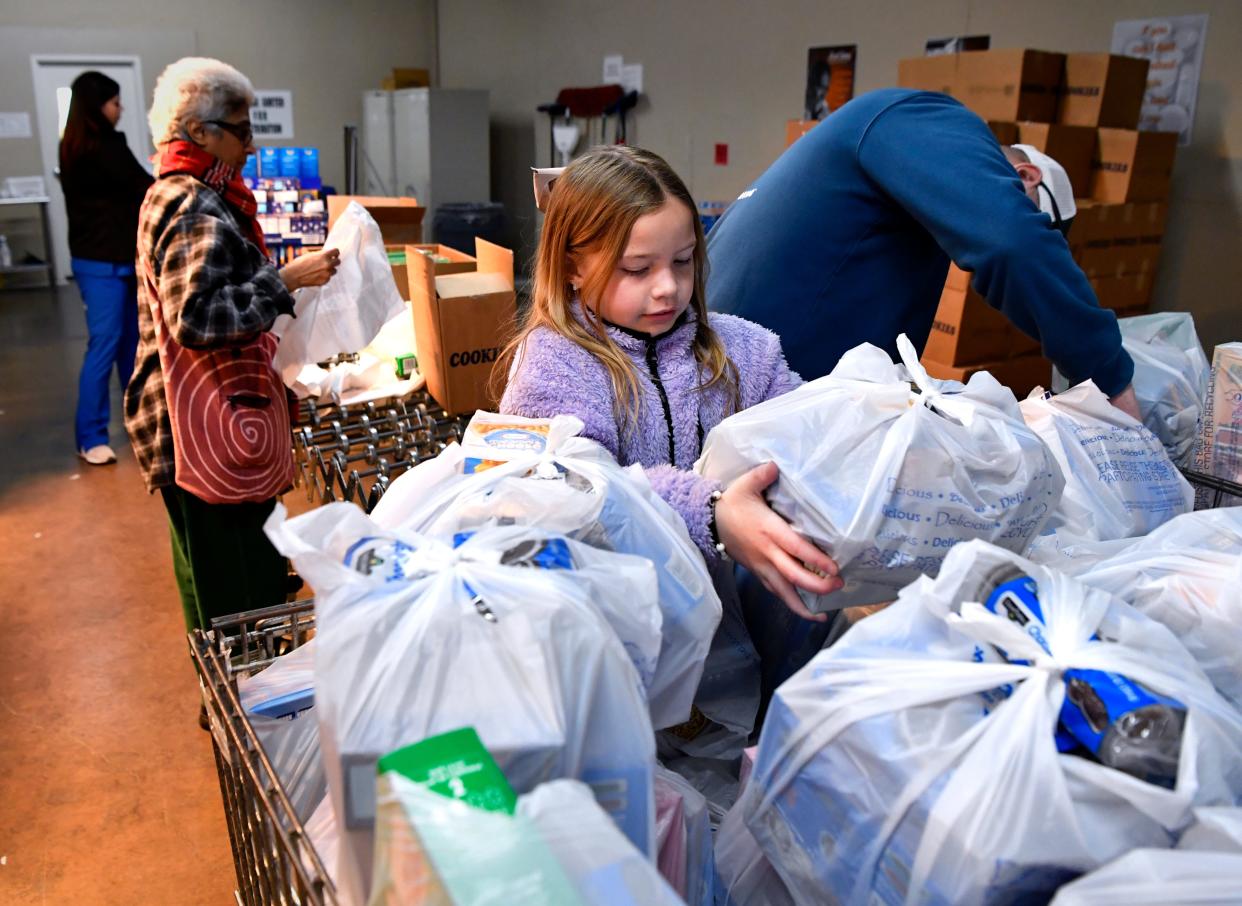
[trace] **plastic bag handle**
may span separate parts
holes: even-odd
[[[897,337],[897,346],[901,361],[921,397],[921,403],[931,409],[938,409],[967,425],[972,424],[976,411],[975,406],[968,401],[960,398],[947,396],[938,388],[920,361],[911,341],[906,334],[902,333]]]

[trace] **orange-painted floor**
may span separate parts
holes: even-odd
[[[114,387],[112,440],[121,461],[113,467],[88,467],[73,455],[73,420],[77,374],[87,337],[77,290],[0,292],[0,904],[225,904],[233,902],[234,875],[209,738],[197,725],[198,693],[171,571],[167,524],[161,500],[146,493],[120,424],[119,389]]]

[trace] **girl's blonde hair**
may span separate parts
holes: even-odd
[[[698,318],[692,348],[700,369],[699,391],[718,385],[726,390],[729,412],[740,408],[737,368],[728,356],[722,341],[708,324],[705,292],[706,258],[704,238],[695,203],[683,182],[663,159],[651,152],[621,145],[595,147],[571,163],[554,182],[538,248],[530,308],[524,328],[506,345],[493,374],[494,389],[501,390],[528,335],[539,327],[550,329],[582,346],[605,366],[612,384],[614,415],[623,433],[637,421],[641,398],[639,380],[632,360],[610,337],[597,313],[598,304],[628,242],[632,226],[639,217],[656,212],[669,198],[684,204],[691,216],[696,241],[693,253],[694,286],[690,304]],[[592,273],[580,275],[584,325],[573,314],[572,261],[602,251],[601,265]]]

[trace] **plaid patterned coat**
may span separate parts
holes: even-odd
[[[240,228],[237,217],[218,193],[194,177],[180,174],[158,179],[148,191],[140,213],[137,263],[140,341],[133,376],[125,392],[125,425],[149,492],[174,484],[174,450],[152,307],[158,302],[171,336],[184,347],[204,349],[246,344],[270,328],[277,315],[293,312],[293,299],[274,267]],[[143,278],[149,265],[152,281]]]

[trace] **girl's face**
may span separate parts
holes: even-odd
[[[112,98],[103,105],[102,110],[103,116],[115,127],[118,123],[122,114],[122,108],[119,95]]]
[[[604,320],[621,327],[652,335],[659,335],[669,330],[689,305],[694,291],[694,254],[696,243],[692,212],[680,201],[666,198],[664,204],[654,212],[641,216],[634,222],[628,240],[604,290],[596,312]],[[575,282],[603,265],[601,252],[581,256],[579,267],[572,269]]]

